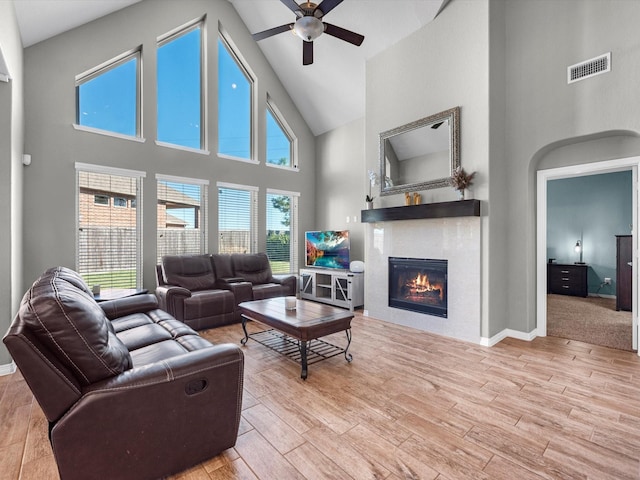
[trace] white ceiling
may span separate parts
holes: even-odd
[[[450,0],[346,0],[327,14],[324,21],[364,35],[365,39],[360,48],[325,34],[314,41],[314,64],[302,66],[302,40],[287,32],[262,40],[258,44],[314,134],[318,135],[364,116],[365,102],[365,61],[429,23]],[[14,0],[15,8],[23,44],[26,47],[133,4],[141,0]],[[279,0],[229,0],[252,33],[295,21],[295,15]]]

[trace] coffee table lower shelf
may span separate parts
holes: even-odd
[[[268,329],[263,331],[247,334],[245,328],[245,337],[241,339],[241,344],[246,344],[249,338],[287,357],[302,366],[301,378],[307,379],[307,366],[335,356],[343,354],[347,362],[351,362],[353,357],[348,351],[351,341],[351,329],[345,330],[348,342],[346,348],[342,348],[325,341],[318,339],[314,339],[307,342],[303,342],[287,335],[275,329]]]

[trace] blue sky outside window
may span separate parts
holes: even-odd
[[[157,107],[158,111],[157,134],[157,139],[163,142],[198,149],[203,147],[201,121],[201,28],[198,27],[158,47],[157,80]]]
[[[219,77],[218,86],[218,153],[237,158],[251,159],[251,83],[227,48],[223,41],[219,39],[218,44],[218,73]]]
[[[266,162],[270,164],[286,166],[291,166],[291,142],[274,116],[271,111],[267,108],[267,141],[266,145],[267,155]]]
[[[137,136],[138,114],[137,81],[138,59],[136,55],[125,62],[98,75],[78,85],[78,125],[99,129],[116,133],[133,136]]]

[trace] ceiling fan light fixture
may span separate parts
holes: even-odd
[[[305,41],[310,42],[319,37],[324,31],[324,26],[321,20],[313,16],[303,16],[296,21],[293,30],[298,37]]]

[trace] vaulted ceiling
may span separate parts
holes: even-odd
[[[314,61],[312,65],[302,66],[302,40],[287,32],[259,41],[258,44],[314,134],[319,135],[364,116],[365,104],[365,61],[431,22],[450,0],[345,0],[328,13],[324,21],[364,35],[366,40],[358,47],[326,34],[314,40]],[[13,0],[24,47],[26,47],[133,4],[141,0]],[[251,33],[294,22],[296,18],[292,11],[279,0],[228,0],[234,7]]]

